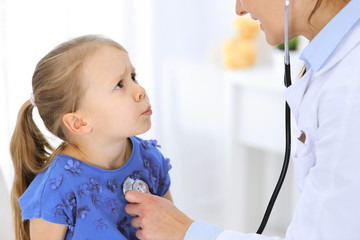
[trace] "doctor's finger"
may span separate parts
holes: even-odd
[[[135,228],[140,229],[142,228],[141,223],[142,219],[139,217],[134,217],[131,221],[131,223]]]
[[[148,240],[148,238],[145,238],[143,232],[143,231],[144,230],[140,229],[136,231],[136,237],[141,240]]]
[[[140,205],[138,204],[132,204],[130,203],[126,205],[125,208],[125,212],[132,216],[139,216],[140,214],[141,208],[140,210]]]

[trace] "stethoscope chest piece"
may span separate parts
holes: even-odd
[[[132,190],[140,191],[141,192],[146,193],[148,188],[146,182],[142,181],[144,180],[136,179],[132,179],[130,176],[126,178],[123,184],[123,190],[124,196],[127,191]]]

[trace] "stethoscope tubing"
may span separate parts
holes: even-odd
[[[290,108],[287,102],[285,102],[285,149],[284,160],[281,172],[279,178],[272,195],[269,202],[262,220],[260,225],[256,233],[258,234],[262,234],[265,228],[269,218],[274,205],[282,186],[286,176],[287,170],[288,169],[291,150],[291,125]],[[285,65],[284,76],[284,83],[285,87],[289,87],[291,84],[291,72],[290,65],[289,42],[289,31],[288,33],[289,25],[289,4],[290,0],[285,0],[285,50],[284,61]]]

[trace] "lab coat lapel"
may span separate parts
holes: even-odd
[[[285,99],[289,105],[293,114],[297,123],[298,120],[298,114],[302,101],[307,89],[309,82],[309,80],[312,74],[312,69],[310,69],[306,74],[292,85],[287,88],[284,92],[284,95]]]

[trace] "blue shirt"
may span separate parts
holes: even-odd
[[[300,58],[306,62],[307,71],[306,75],[286,90],[285,95],[297,123],[298,132],[304,131],[307,139],[303,142],[298,141],[296,151],[293,157],[296,181],[301,196],[298,203],[291,223],[287,231],[286,240],[301,240],[360,239],[360,234],[351,230],[356,228],[360,214],[360,176],[359,146],[360,138],[360,12],[360,0],[351,0],[318,34],[304,50]],[[221,229],[206,223],[196,221],[189,227],[184,240],[280,240],[280,237],[269,237],[252,233],[248,234]]]
[[[170,180],[168,172],[171,167],[169,160],[164,158],[156,147],[160,147],[155,140],[145,141],[136,137],[131,137],[132,146],[132,153],[130,158],[121,168],[113,170],[106,170],[98,168],[66,155],[58,154],[47,169],[43,172],[37,175],[23,195],[19,199],[23,220],[35,218],[41,218],[49,222],[67,225],[68,229],[65,239],[118,239],[137,239],[135,235],[136,230],[131,224],[132,217],[123,210],[126,204],[122,188],[124,180],[130,176],[134,179],[140,179],[146,182],[151,193],[162,196],[169,190]]]

